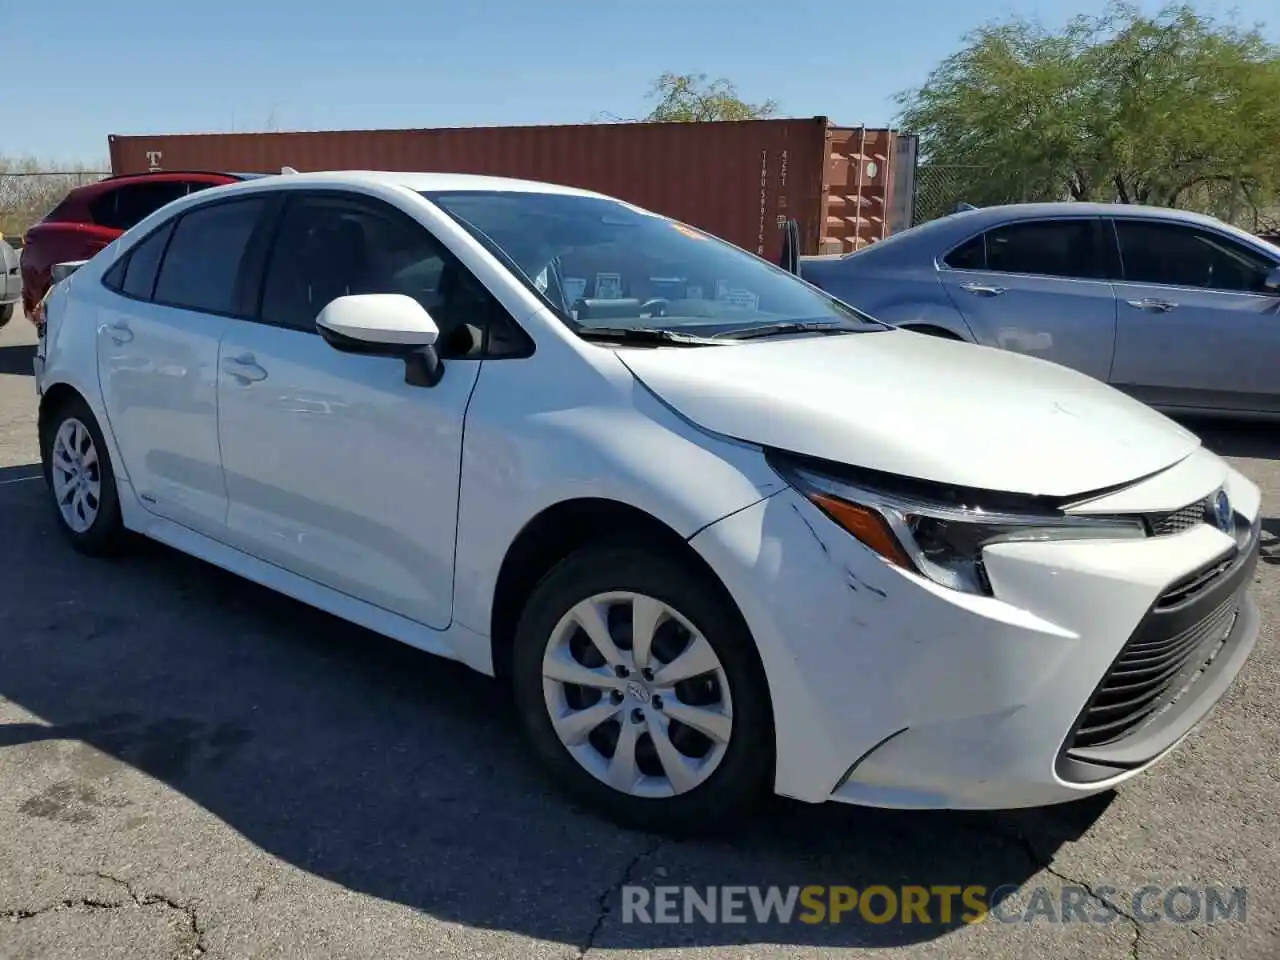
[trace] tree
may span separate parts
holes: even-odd
[[[110,166],[104,161],[97,164],[44,162],[31,156],[0,156],[0,237],[21,237],[29,227],[53,208],[71,188],[100,179]]]
[[[756,105],[746,102],[739,97],[734,83],[722,78],[709,83],[705,74],[676,74],[668,72],[659,77],[654,83],[648,99],[659,101],[645,119],[649,121],[677,121],[686,122],[764,119],[777,114],[777,103],[771,100]]]
[[[1151,17],[1129,3],[1115,3],[1101,16],[1077,16],[1057,33],[1022,18],[990,23],[966,37],[966,45],[936,68],[923,86],[900,95],[903,128],[919,134],[925,163],[969,168],[959,187],[967,201],[985,203],[1025,199],[1092,199],[1202,207],[1257,206],[1280,195],[1280,48],[1267,42],[1259,30],[1216,21],[1186,4],[1170,5]]]

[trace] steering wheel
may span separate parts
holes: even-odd
[[[641,313],[647,313],[652,317],[661,317],[665,316],[665,311],[670,302],[669,298],[658,297],[650,299],[642,304],[641,309]]]

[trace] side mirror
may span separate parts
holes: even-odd
[[[317,329],[331,347],[345,353],[402,358],[406,365],[406,382],[416,386],[435,386],[443,376],[443,366],[435,347],[440,331],[426,310],[414,299],[402,294],[359,294],[336,298],[321,310],[316,321]]]
[[[1280,266],[1274,266],[1264,280],[1264,287],[1269,291],[1275,293],[1280,294]]]

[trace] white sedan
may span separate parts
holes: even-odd
[[[727,826],[768,789],[793,798],[901,808],[1007,808],[1064,802],[1116,786],[1162,758],[1207,714],[1245,663],[1259,630],[1250,587],[1260,539],[1260,490],[1172,421],[1092,378],[1044,361],[885,327],[782,270],[697,230],[608,197],[556,186],[458,175],[328,173],[271,177],[203,191],[155,212],[54,288],[36,361],[43,465],[62,531],[82,552],[109,553],[132,530],[411,645],[497,675],[516,700],[533,752],[562,786],[624,824],[683,834]]]

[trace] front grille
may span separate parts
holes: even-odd
[[[1206,522],[1209,503],[1208,498],[1202,498],[1175,511],[1146,514],[1145,519],[1152,536],[1162,536],[1180,533]]]
[[[1077,729],[1071,745],[1075,748],[1094,747],[1114,742],[1133,732],[1173,704],[1193,684],[1199,673],[1217,654],[1234,624],[1240,601],[1239,594],[1232,594],[1205,617],[1179,633],[1147,639],[1141,631],[1126,646],[1107,674]]]

